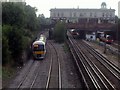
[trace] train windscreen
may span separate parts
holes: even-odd
[[[44,51],[44,45],[34,45],[33,50],[36,51]]]

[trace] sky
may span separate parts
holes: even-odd
[[[26,3],[33,7],[36,7],[38,10],[37,15],[40,14],[44,14],[45,17],[50,17],[50,11],[48,11],[52,8],[79,8],[77,7],[82,8],[99,8],[97,9],[101,8],[101,4],[102,2],[106,2],[108,10],[111,6],[111,9],[115,9],[116,11],[115,10],[115,15],[118,15],[118,1],[120,1],[120,0],[25,0]]]

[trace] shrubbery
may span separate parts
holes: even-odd
[[[60,43],[65,41],[66,37],[66,30],[65,23],[61,21],[59,21],[55,26],[54,33],[53,31],[55,41],[57,42],[61,42]]]
[[[40,21],[42,17],[37,17],[36,13],[37,9],[34,7],[29,6],[31,5],[26,5],[24,2],[24,4],[20,2],[16,3],[12,2],[3,2],[2,5],[2,48],[2,61],[3,65],[17,65],[17,66],[21,64],[22,66],[23,60],[23,54],[26,50],[27,53],[29,53],[30,46],[34,37],[35,37],[35,34],[41,30],[41,26],[39,25],[43,22],[40,22]],[[30,55],[29,56],[30,58]]]

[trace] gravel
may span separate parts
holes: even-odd
[[[58,51],[58,53],[60,57],[61,68],[62,78],[62,88],[82,88],[81,84],[81,80],[79,79],[79,75],[77,74],[76,67],[74,63],[74,61],[68,49],[66,51],[66,46],[65,45],[67,44],[55,44],[56,47]]]

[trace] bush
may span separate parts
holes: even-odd
[[[10,56],[11,52],[9,51],[8,40],[4,35],[2,38],[2,64],[5,65],[9,63],[10,63]]]
[[[59,22],[55,25],[54,34],[54,38],[56,42],[60,42],[60,43],[65,41],[66,37],[66,32],[65,23],[63,22]]]
[[[3,49],[3,53],[5,54],[2,55],[4,60],[4,64],[9,62],[9,57],[8,59],[9,55],[11,55],[12,59],[11,58],[11,63],[13,60],[14,64],[16,64],[17,65],[22,62],[22,54],[24,46],[23,43],[23,38],[22,34],[23,36],[22,30],[17,28],[17,27],[14,26],[4,25],[2,30],[3,32],[2,31],[3,35],[3,41],[2,39],[3,43],[2,43],[4,48]],[[10,50],[10,53],[9,52]]]

